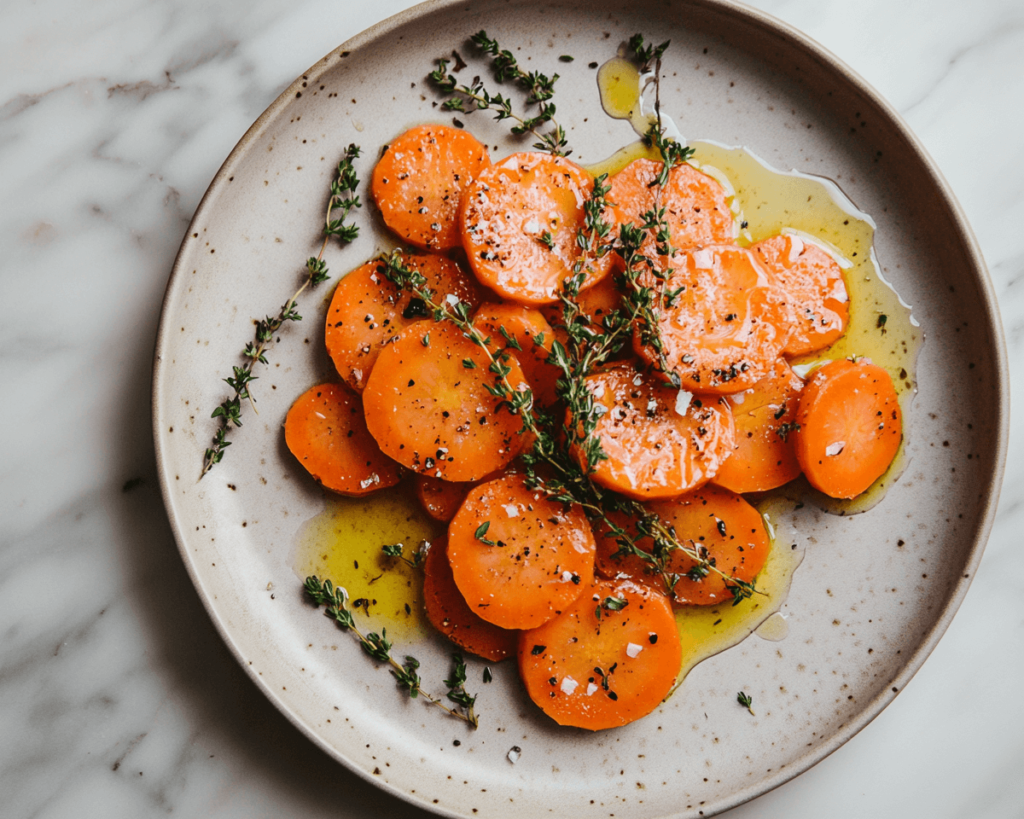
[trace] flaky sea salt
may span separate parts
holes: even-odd
[[[831,444],[826,447],[825,454],[830,457],[835,456],[841,453],[845,446],[845,442],[839,441]]]
[[[560,687],[562,692],[568,695],[572,695],[578,686],[580,684],[571,677],[567,676],[563,678]]]

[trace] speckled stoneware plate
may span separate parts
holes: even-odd
[[[388,20],[339,47],[303,75],[260,117],[228,158],[201,203],[179,253],[167,292],[156,353],[153,401],[156,444],[165,502],[184,560],[217,628],[257,685],[307,736],[345,765],[398,797],[448,816],[709,816],[767,791],[815,764],[859,731],[897,695],[933,648],[968,589],[992,520],[1007,438],[1007,367],[995,302],[980,253],[946,184],[898,115],[852,72],[808,38],[757,11],[715,0],[640,0],[626,4],[596,0],[437,0]],[[331,371],[320,340],[328,287],[301,303],[306,320],[283,331],[257,384],[260,403],[215,471],[198,483],[202,454],[216,428],[209,415],[225,396],[224,375],[253,331],[252,319],[274,312],[298,282],[304,260],[318,250],[320,218],[332,169],[349,141],[368,148],[357,168],[366,180],[378,147],[412,124],[443,118],[424,79],[433,62],[483,27],[530,67],[562,74],[556,100],[580,161],[597,162],[634,138],[628,126],[601,113],[592,62],[603,62],[636,30],[657,41],[671,38],[661,102],[687,135],[750,148],[776,168],[812,171],[837,180],[849,198],[877,221],[876,257],[928,336],[917,365],[919,391],[909,418],[908,469],[874,511],[841,518],[803,508],[790,523],[806,553],[785,606],[790,635],[779,643],[754,637],[696,667],[680,690],[649,717],[622,729],[595,734],[555,727],[526,698],[511,667],[479,690],[480,729],[474,733],[394,691],[389,676],[304,601],[291,562],[299,530],[324,508],[325,498],[285,449],[281,425],[292,399]],[[329,248],[326,260],[334,273],[354,268],[387,243],[377,217],[364,211],[362,236],[348,249]],[[416,645],[426,679],[439,680],[447,670],[448,646],[435,637]],[[468,124],[501,155],[513,149],[504,131],[478,113]],[[754,696],[756,718],[735,703],[740,688]],[[523,749],[516,765],[506,758],[511,746]]]

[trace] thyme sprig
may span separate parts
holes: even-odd
[[[306,260],[305,277],[300,287],[284,304],[276,316],[268,316],[255,322],[254,340],[247,343],[242,355],[245,360],[241,366],[233,365],[233,376],[223,379],[234,392],[212,412],[211,418],[220,418],[220,425],[215,433],[211,447],[205,450],[200,479],[223,459],[227,447],[231,445],[228,436],[231,429],[242,427],[242,401],[248,401],[254,412],[258,412],[250,384],[258,378],[253,373],[256,363],[267,364],[266,352],[275,335],[285,323],[303,320],[297,309],[298,300],[307,288],[313,288],[330,278],[323,255],[332,236],[344,245],[352,242],[358,236],[359,226],[345,221],[353,209],[361,207],[360,198],[354,193],[360,183],[352,162],[361,154],[358,146],[350,144],[340,162],[331,184],[323,230],[323,240],[318,255]]]
[[[423,565],[426,555],[426,550],[430,545],[425,541],[419,547],[413,550],[411,558],[406,557],[404,553],[404,543],[388,544],[382,546],[382,552],[386,557],[397,558],[412,568],[416,569]]]
[[[491,110],[498,121],[510,119],[517,123],[510,128],[513,134],[519,136],[531,133],[538,141],[531,147],[560,156],[571,155],[564,129],[555,120],[556,107],[552,100],[555,83],[560,76],[556,73],[549,77],[541,72],[524,72],[519,66],[513,54],[506,49],[501,49],[497,41],[490,39],[485,31],[481,30],[470,38],[474,45],[491,58],[491,67],[496,80],[500,83],[511,81],[527,93],[526,106],[538,106],[535,116],[520,116],[514,112],[511,100],[501,93],[490,94],[480,77],[475,77],[469,85],[460,84],[455,76],[448,71],[449,60],[437,59],[437,69],[428,75],[441,93],[450,97],[441,104],[444,110],[468,113],[478,110]],[[550,124],[550,129],[545,132],[540,129]]]
[[[393,646],[383,628],[380,633],[372,632],[364,634],[356,625],[354,617],[347,605],[347,595],[344,589],[334,587],[329,579],[322,581],[316,575],[311,575],[304,581],[304,590],[316,605],[326,607],[325,615],[335,621],[339,627],[354,634],[366,654],[378,662],[387,664],[399,688],[407,693],[411,699],[421,698],[429,704],[439,708],[449,715],[467,723],[475,729],[480,723],[475,711],[475,697],[465,691],[466,667],[460,654],[453,654],[454,670],[450,678],[444,681],[447,688],[447,697],[456,707],[449,708],[440,698],[431,695],[423,689],[419,671],[420,663],[415,657],[406,656],[400,664],[391,654]]]
[[[646,45],[642,33],[636,33],[628,40],[628,48],[633,54],[633,58],[642,74],[650,71],[653,65],[659,62],[670,45],[670,41],[666,41],[657,46]]]

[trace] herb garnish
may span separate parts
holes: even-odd
[[[360,147],[350,143],[337,168],[336,175],[331,184],[323,230],[323,240],[318,256],[307,259],[305,279],[300,287],[284,304],[276,316],[257,320],[254,340],[247,343],[243,353],[246,362],[241,366],[233,366],[233,376],[223,379],[235,392],[214,410],[211,417],[221,419],[211,447],[205,450],[200,479],[222,460],[226,448],[232,444],[227,438],[230,429],[242,427],[242,402],[247,401],[258,414],[250,383],[258,378],[252,374],[256,363],[267,364],[266,351],[276,332],[288,321],[301,321],[302,317],[297,311],[297,300],[308,287],[314,287],[330,278],[323,256],[330,238],[335,236],[343,245],[352,242],[358,235],[359,225],[344,222],[352,209],[362,207],[359,197],[355,194],[359,181],[352,163],[360,155]],[[335,209],[341,212],[340,218],[331,219]]]
[[[450,96],[441,106],[445,110],[469,113],[478,110],[492,110],[497,120],[513,119],[517,124],[510,129],[514,135],[533,134],[538,141],[531,147],[560,156],[567,156],[572,152],[568,147],[565,131],[554,118],[556,107],[551,101],[559,74],[550,77],[539,72],[523,72],[511,51],[500,48],[497,41],[489,38],[485,31],[481,31],[469,38],[476,47],[491,58],[491,68],[497,83],[511,81],[527,93],[526,106],[538,105],[536,117],[521,117],[513,112],[511,100],[500,93],[492,94],[487,91],[482,80],[477,76],[470,85],[460,84],[454,75],[448,72],[448,59],[437,59],[437,70],[430,73],[429,77],[441,93]],[[549,122],[552,128],[546,132],[539,130]]]
[[[756,716],[752,709],[752,698],[741,690],[737,695],[737,702],[742,706],[746,708],[752,716]]]
[[[365,653],[377,661],[389,665],[391,673],[399,687],[414,699],[421,697],[429,704],[439,708],[448,714],[477,728],[479,721],[474,709],[476,697],[468,694],[464,687],[466,680],[466,666],[460,654],[453,654],[454,669],[450,678],[443,683],[448,687],[447,698],[457,707],[449,708],[439,698],[432,696],[423,690],[418,671],[420,664],[416,658],[407,655],[401,664],[391,656],[392,645],[384,629],[379,633],[371,632],[364,635],[357,627],[352,613],[346,605],[346,592],[341,588],[335,588],[329,579],[322,581],[314,574],[305,579],[304,591],[319,606],[326,606],[325,615],[334,620],[339,627],[354,634]]]

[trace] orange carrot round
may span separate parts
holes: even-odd
[[[326,348],[340,376],[355,390],[362,391],[381,350],[409,325],[430,316],[423,303],[409,292],[400,292],[384,275],[382,261],[373,260],[350,272],[337,284],[327,315],[325,338]],[[453,261],[438,255],[404,254],[403,261],[406,266],[423,275],[438,301],[443,301],[449,295],[475,306],[482,300],[482,291],[478,284]]]
[[[455,583],[447,554],[447,539],[432,542],[427,554],[424,565],[424,598],[426,614],[431,624],[453,642],[468,651],[493,662],[505,659],[515,653],[518,641],[518,632],[503,629],[482,619],[471,610]]]
[[[695,247],[733,243],[736,235],[735,223],[725,190],[716,180],[687,164],[677,165],[670,170],[666,186],[659,189],[656,181],[663,167],[663,163],[641,157],[610,178],[610,199],[614,204],[612,211],[617,225],[629,223],[638,228],[644,223],[643,213],[664,207],[672,247],[679,251]],[[658,262],[655,237],[651,234],[644,243],[641,251],[653,261]]]
[[[584,204],[593,189],[593,181],[586,171],[567,159],[543,153],[516,153],[482,171],[464,196],[460,217],[463,244],[473,270],[481,281],[504,297],[517,302],[534,305],[554,303],[581,252],[576,240],[577,229],[584,225]],[[600,259],[588,260],[585,287],[595,284],[610,272],[612,261],[610,253]]]
[[[576,507],[567,508],[547,498],[542,490],[528,490],[521,475],[510,475],[480,485],[472,490],[450,524],[448,553],[455,581],[471,609],[485,620],[507,629],[531,628],[559,615],[592,581],[595,544],[589,525],[582,511]]]
[[[814,373],[803,391],[796,416],[797,429],[793,432],[797,458],[810,483],[828,496],[836,498],[852,498],[866,491],[886,470],[898,451],[902,438],[902,417],[897,395],[888,372],[864,359],[854,362],[845,359],[829,362]]]
[[[842,335],[848,322],[848,295],[841,268],[831,256],[819,247],[792,235],[778,235],[757,243],[750,248],[758,257],[787,294],[794,313],[794,323],[783,353],[788,356],[799,356],[828,347]]]
[[[438,478],[423,474],[416,474],[414,478],[414,489],[421,506],[428,515],[435,520],[446,523],[450,521],[464,501],[466,496],[474,484],[470,483],[459,483]]]
[[[796,412],[804,382],[792,370],[785,360],[780,358],[775,363],[770,374],[746,391],[727,396],[736,425],[736,443],[732,454],[722,465],[711,482],[738,493],[761,492],[781,486],[797,477],[801,470],[790,433],[794,428]]]
[[[496,376],[489,371],[490,361],[485,350],[467,338],[449,322],[421,322],[409,327],[381,352],[362,394],[368,429],[386,454],[415,472],[453,481],[476,481],[508,465],[523,445],[521,416],[511,414],[487,388],[494,385]],[[508,380],[517,391],[528,386],[516,360],[510,358]]]
[[[486,147],[466,131],[443,125],[431,124],[410,129],[387,146],[373,173],[371,191],[386,224],[406,241],[424,249],[445,250],[457,247],[461,244],[457,218],[459,206],[464,192],[478,174],[490,164]]]
[[[400,466],[383,454],[368,430],[359,398],[340,385],[327,383],[311,388],[296,400],[287,414],[285,422],[285,438],[288,448],[310,474],[326,488],[347,496],[360,496],[397,483],[400,477]]]
[[[791,321],[791,310],[782,291],[771,283],[766,272],[749,251],[737,247],[721,246],[685,252],[676,257],[676,265],[664,286],[666,297],[659,309],[657,327],[662,340],[668,370],[677,373],[686,387],[693,391],[720,394],[734,393],[748,388],[766,376],[785,345]],[[660,359],[652,344],[645,344],[639,325],[634,336],[634,347],[640,356],[657,367]]]
[[[734,425],[731,413],[718,399],[672,389],[639,372],[631,363],[620,363],[588,377],[585,382],[597,406],[604,408],[593,431],[607,457],[595,464],[594,480],[604,486],[640,500],[675,497],[704,484],[713,477],[734,447]],[[573,453],[586,469],[583,453],[574,448]]]
[[[493,302],[481,305],[473,317],[473,324],[489,335],[494,349],[509,347],[509,343],[501,329],[516,341],[521,349],[510,348],[508,352],[517,359],[533,391],[535,403],[540,407],[548,406],[556,400],[556,383],[561,371],[547,362],[556,335],[540,311],[520,305]],[[537,339],[543,340],[539,345]]]
[[[666,597],[627,581],[598,580],[558,617],[541,626],[521,633],[518,654],[520,673],[531,699],[558,724],[596,730],[623,726],[652,712],[670,692],[681,667],[681,648],[671,607]]]
[[[673,529],[682,544],[715,561],[715,567],[736,581],[752,582],[763,567],[770,550],[770,543],[761,515],[741,495],[710,485],[674,500],[651,502],[644,506]],[[674,602],[681,605],[712,605],[733,599],[729,581],[714,571],[693,572],[700,563],[679,549],[670,555],[666,572],[679,577],[671,591]],[[625,577],[663,593],[668,593],[669,582],[650,563],[639,556],[621,553],[615,540],[599,530],[596,538],[598,547],[596,567],[599,573],[610,578]],[[650,538],[637,538],[635,525],[622,514],[610,518],[634,539],[638,547],[649,553],[654,547]]]

